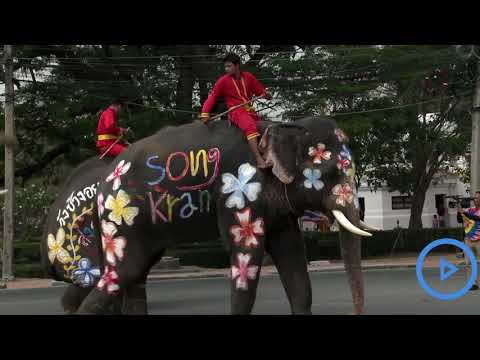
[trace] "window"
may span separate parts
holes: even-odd
[[[411,197],[409,196],[392,196],[392,210],[406,209],[410,209],[411,207]]]

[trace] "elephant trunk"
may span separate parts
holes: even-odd
[[[354,314],[358,315],[362,314],[364,307],[364,286],[361,265],[361,237],[358,235],[351,232],[340,226],[340,238],[341,252],[352,295],[354,307]],[[349,221],[357,226],[359,225],[359,220],[357,212],[352,205],[343,211]]]

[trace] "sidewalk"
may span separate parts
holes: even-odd
[[[184,279],[205,278],[220,277],[227,278],[229,275],[229,269],[210,269],[193,266],[186,266],[176,270],[154,270],[148,277],[148,281],[154,281],[174,279]],[[407,254],[395,255],[391,257],[371,258],[362,260],[362,269],[366,270],[379,269],[412,268],[416,267],[417,258],[417,254]],[[54,286],[66,286],[66,283],[54,281],[50,279],[17,279],[7,283],[7,289],[19,289],[48,288]],[[308,265],[309,272],[319,272],[344,271],[343,260],[334,260],[332,261],[313,261]],[[424,268],[438,268],[440,257],[443,257],[448,261],[460,267],[464,263],[464,259],[456,259],[455,254],[432,254],[426,258]],[[273,275],[278,273],[275,266],[262,266],[261,276]]]

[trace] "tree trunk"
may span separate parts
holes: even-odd
[[[419,174],[419,178],[412,196],[412,202],[410,219],[409,224],[409,229],[420,229],[423,227],[422,220],[423,207],[425,202],[426,193],[429,187],[431,182],[434,175],[438,170],[440,162],[441,161],[435,160],[435,163],[429,167],[428,171],[425,173],[427,167],[422,167],[420,171],[416,171],[417,174]],[[436,152],[432,152],[431,159],[438,159],[440,155]],[[432,162],[428,161],[427,164]]]
[[[416,190],[413,194],[412,198],[411,213],[409,223],[409,229],[421,229],[423,226],[422,221],[422,217],[423,207],[425,202],[426,192],[428,190],[421,187]]]

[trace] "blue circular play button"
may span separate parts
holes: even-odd
[[[475,282],[477,275],[478,268],[475,256],[470,248],[460,241],[453,239],[441,239],[432,242],[422,250],[418,258],[416,266],[416,273],[418,281],[424,290],[431,296],[440,300],[454,300],[459,298],[466,294]],[[452,293],[441,293],[431,288],[425,280],[422,271],[423,266],[426,256],[435,248],[444,245],[449,245],[457,247],[463,250],[468,257],[471,265],[471,274],[465,286],[461,289]],[[440,277],[441,281],[445,281],[458,271],[457,267],[441,257],[440,262]]]

